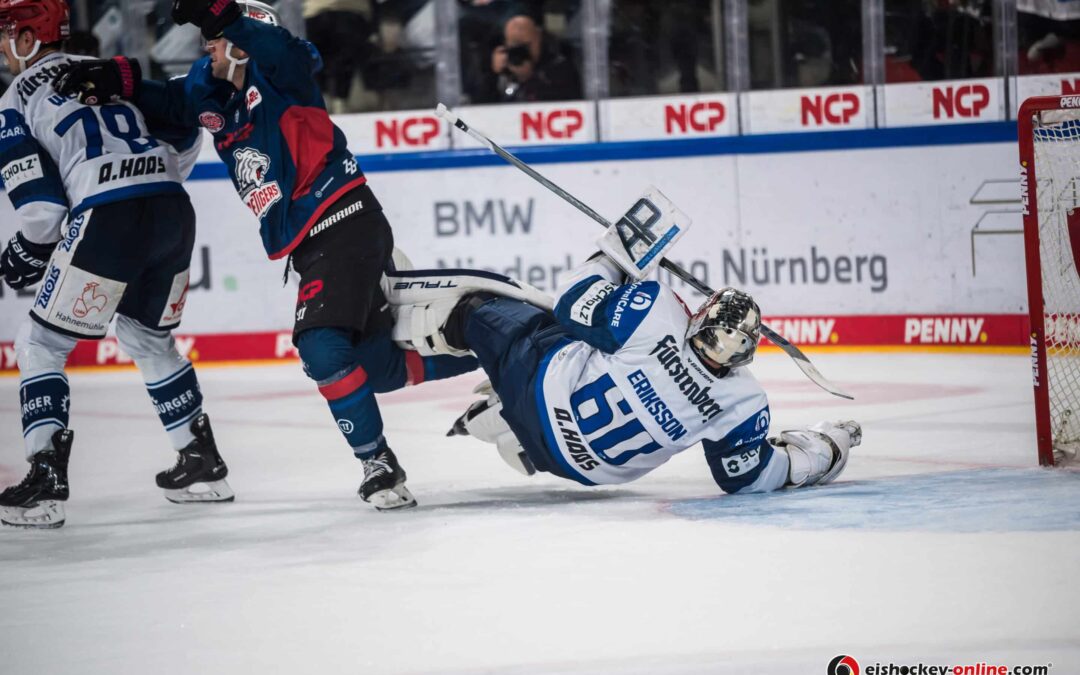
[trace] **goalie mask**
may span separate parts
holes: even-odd
[[[749,364],[753,359],[760,337],[761,316],[759,307],[749,295],[733,288],[726,288],[714,293],[691,318],[686,337],[692,348],[699,355],[723,367],[734,368]]]

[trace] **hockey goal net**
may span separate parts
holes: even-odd
[[[1074,460],[1080,447],[1080,96],[1056,96],[1027,99],[1021,107],[1018,120],[1021,173],[1021,196],[1023,209],[1037,438],[1040,465],[1052,465]]]

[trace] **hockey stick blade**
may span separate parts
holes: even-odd
[[[466,123],[455,113],[443,104],[438,103],[435,111],[436,115],[470,136],[509,163],[525,173],[592,219],[606,228],[611,227],[611,223],[587,205],[554,183],[496,143],[492,139]],[[829,393],[853,401],[854,397],[842,391],[823,376],[800,350],[766,325],[761,324],[762,333],[790,357],[807,377],[818,386]],[[712,289],[676,263],[664,258],[659,265],[707,297],[715,293]],[[648,233],[638,233],[647,239]]]
[[[801,350],[763,323],[760,328],[764,336],[776,345],[790,357],[804,374],[819,387],[831,394],[850,400],[854,400],[853,396],[845,392],[825,378],[810,361]]]

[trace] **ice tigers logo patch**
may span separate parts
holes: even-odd
[[[270,165],[270,158],[254,149],[249,147],[235,149],[233,156],[236,163],[234,171],[239,193],[242,199],[255,216],[261,219],[268,211],[272,205],[281,200],[282,194],[277,181],[265,182]]]
[[[211,111],[207,111],[199,114],[199,121],[201,125],[213,134],[217,133],[224,129],[225,124],[225,120],[223,116],[217,113]]]

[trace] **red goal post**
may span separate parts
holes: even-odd
[[[1040,465],[1050,466],[1075,457],[1080,446],[1080,96],[1031,97],[1022,104],[1018,117],[1021,199],[1023,216],[1037,441]]]

